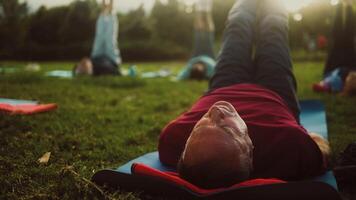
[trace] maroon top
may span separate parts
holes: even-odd
[[[235,108],[247,125],[250,137],[254,145],[253,158],[253,169],[252,178],[279,178],[285,180],[295,180],[311,176],[319,175],[324,171],[323,166],[323,161],[321,152],[317,145],[308,134],[306,130],[301,126],[297,122],[291,111],[281,97],[274,92],[255,84],[237,84],[231,86],[220,88],[200,98],[190,110],[184,113],[165,127],[160,136],[159,145],[159,154],[161,162],[167,165],[176,166],[188,138],[195,125],[214,103],[221,101],[226,101],[231,103]]]

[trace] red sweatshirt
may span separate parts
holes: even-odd
[[[294,180],[317,175],[323,172],[323,161],[321,152],[317,145],[311,138],[303,127],[298,124],[292,113],[282,98],[274,92],[260,86],[253,84],[238,84],[218,89],[200,98],[189,111],[184,113],[165,127],[160,135],[159,146],[159,154],[161,162],[167,165],[176,166],[188,138],[194,126],[209,109],[215,103],[219,101],[226,101],[231,103],[235,108],[247,125],[250,137],[254,145],[253,158],[253,168],[252,178],[279,178],[285,180]]]

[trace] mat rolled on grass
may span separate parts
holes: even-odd
[[[37,101],[19,100],[12,99],[0,98],[0,112],[12,115],[30,115],[39,113],[48,112],[57,109],[58,105],[53,103],[49,104],[38,104],[38,102]]]
[[[275,179],[256,179],[237,184],[227,188],[221,188],[210,190],[203,189],[189,183],[179,177],[175,169],[165,166],[159,161],[158,152],[149,153],[131,161],[115,170],[103,170],[98,172],[92,177],[92,181],[99,185],[106,185],[113,188],[119,188],[128,191],[142,191],[147,194],[169,197],[173,197],[187,199],[324,199],[340,200],[341,198],[338,193],[338,188],[334,174],[330,171],[321,176],[297,182],[287,182]],[[320,134],[327,139],[328,135],[326,121],[325,109],[322,103],[318,101],[301,101],[302,110],[301,115],[301,122],[306,129],[310,132],[315,132]]]

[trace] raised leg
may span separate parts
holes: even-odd
[[[281,96],[294,114],[298,121],[300,112],[299,105],[296,95],[296,81],[292,69],[292,65],[290,56],[288,36],[288,14],[282,2],[278,0],[265,0],[261,8],[261,12],[259,18],[257,38],[257,43],[255,59],[256,65],[256,69],[255,82],[275,92]]]
[[[215,58],[214,49],[214,25],[211,13],[211,11],[207,10],[209,11],[197,11],[194,28],[194,44],[193,57],[203,56],[208,56],[212,58]]]
[[[218,88],[240,83],[251,82],[254,73],[254,69],[252,61],[252,51],[254,38],[257,2],[256,0],[238,0],[230,11],[227,22],[222,49],[217,60],[217,65],[215,69],[215,73],[210,82],[210,92]]]
[[[109,21],[106,28],[105,39],[105,55],[111,59],[112,61],[118,65],[120,65],[122,61],[121,58],[119,49],[118,44],[118,36],[119,26],[118,21],[115,15],[110,15]]]
[[[354,71],[356,65],[355,52],[354,40],[355,30],[355,22],[353,10],[352,5],[346,5],[346,12],[344,16],[343,14],[344,6],[341,2],[336,9],[335,23],[333,29],[333,42],[329,52],[328,58],[325,67],[324,72],[324,76],[326,76],[337,68],[347,68]],[[344,25],[343,20],[343,16],[346,17]]]
[[[334,20],[334,24],[332,34],[333,38],[332,41],[332,45],[330,49],[329,50],[328,56],[324,70],[324,76],[328,75],[328,74],[334,70],[339,67],[341,67],[340,64],[342,64],[343,60],[343,47],[344,43],[343,32],[343,6],[341,3],[337,6],[336,11],[336,15]]]
[[[113,62],[117,65],[120,65],[122,61],[121,62],[120,52],[118,48],[118,43],[117,39],[118,35],[118,27],[119,27],[117,18],[115,15],[109,14],[101,14],[97,20],[96,31],[94,42],[91,55],[92,58],[103,57],[109,58]]]
[[[352,5],[351,3],[346,6],[346,15],[344,31],[344,36],[343,34],[344,42],[344,51],[345,49],[344,56],[345,65],[344,67],[355,70],[356,68],[355,63],[356,65],[355,52],[355,45],[354,41],[355,33],[355,17]]]
[[[106,27],[104,22],[105,22],[102,15],[100,15],[96,23],[96,28],[95,37],[92,49],[91,56],[91,58],[100,56],[105,55],[105,42],[106,36],[105,27]]]

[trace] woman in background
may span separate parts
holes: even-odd
[[[192,57],[185,68],[181,72],[178,77],[178,80],[192,79],[196,79],[200,80],[205,79],[209,79],[213,74],[215,65],[214,42],[214,34],[215,28],[212,17],[212,0],[199,0],[196,4],[196,14],[194,26],[194,48]]]

